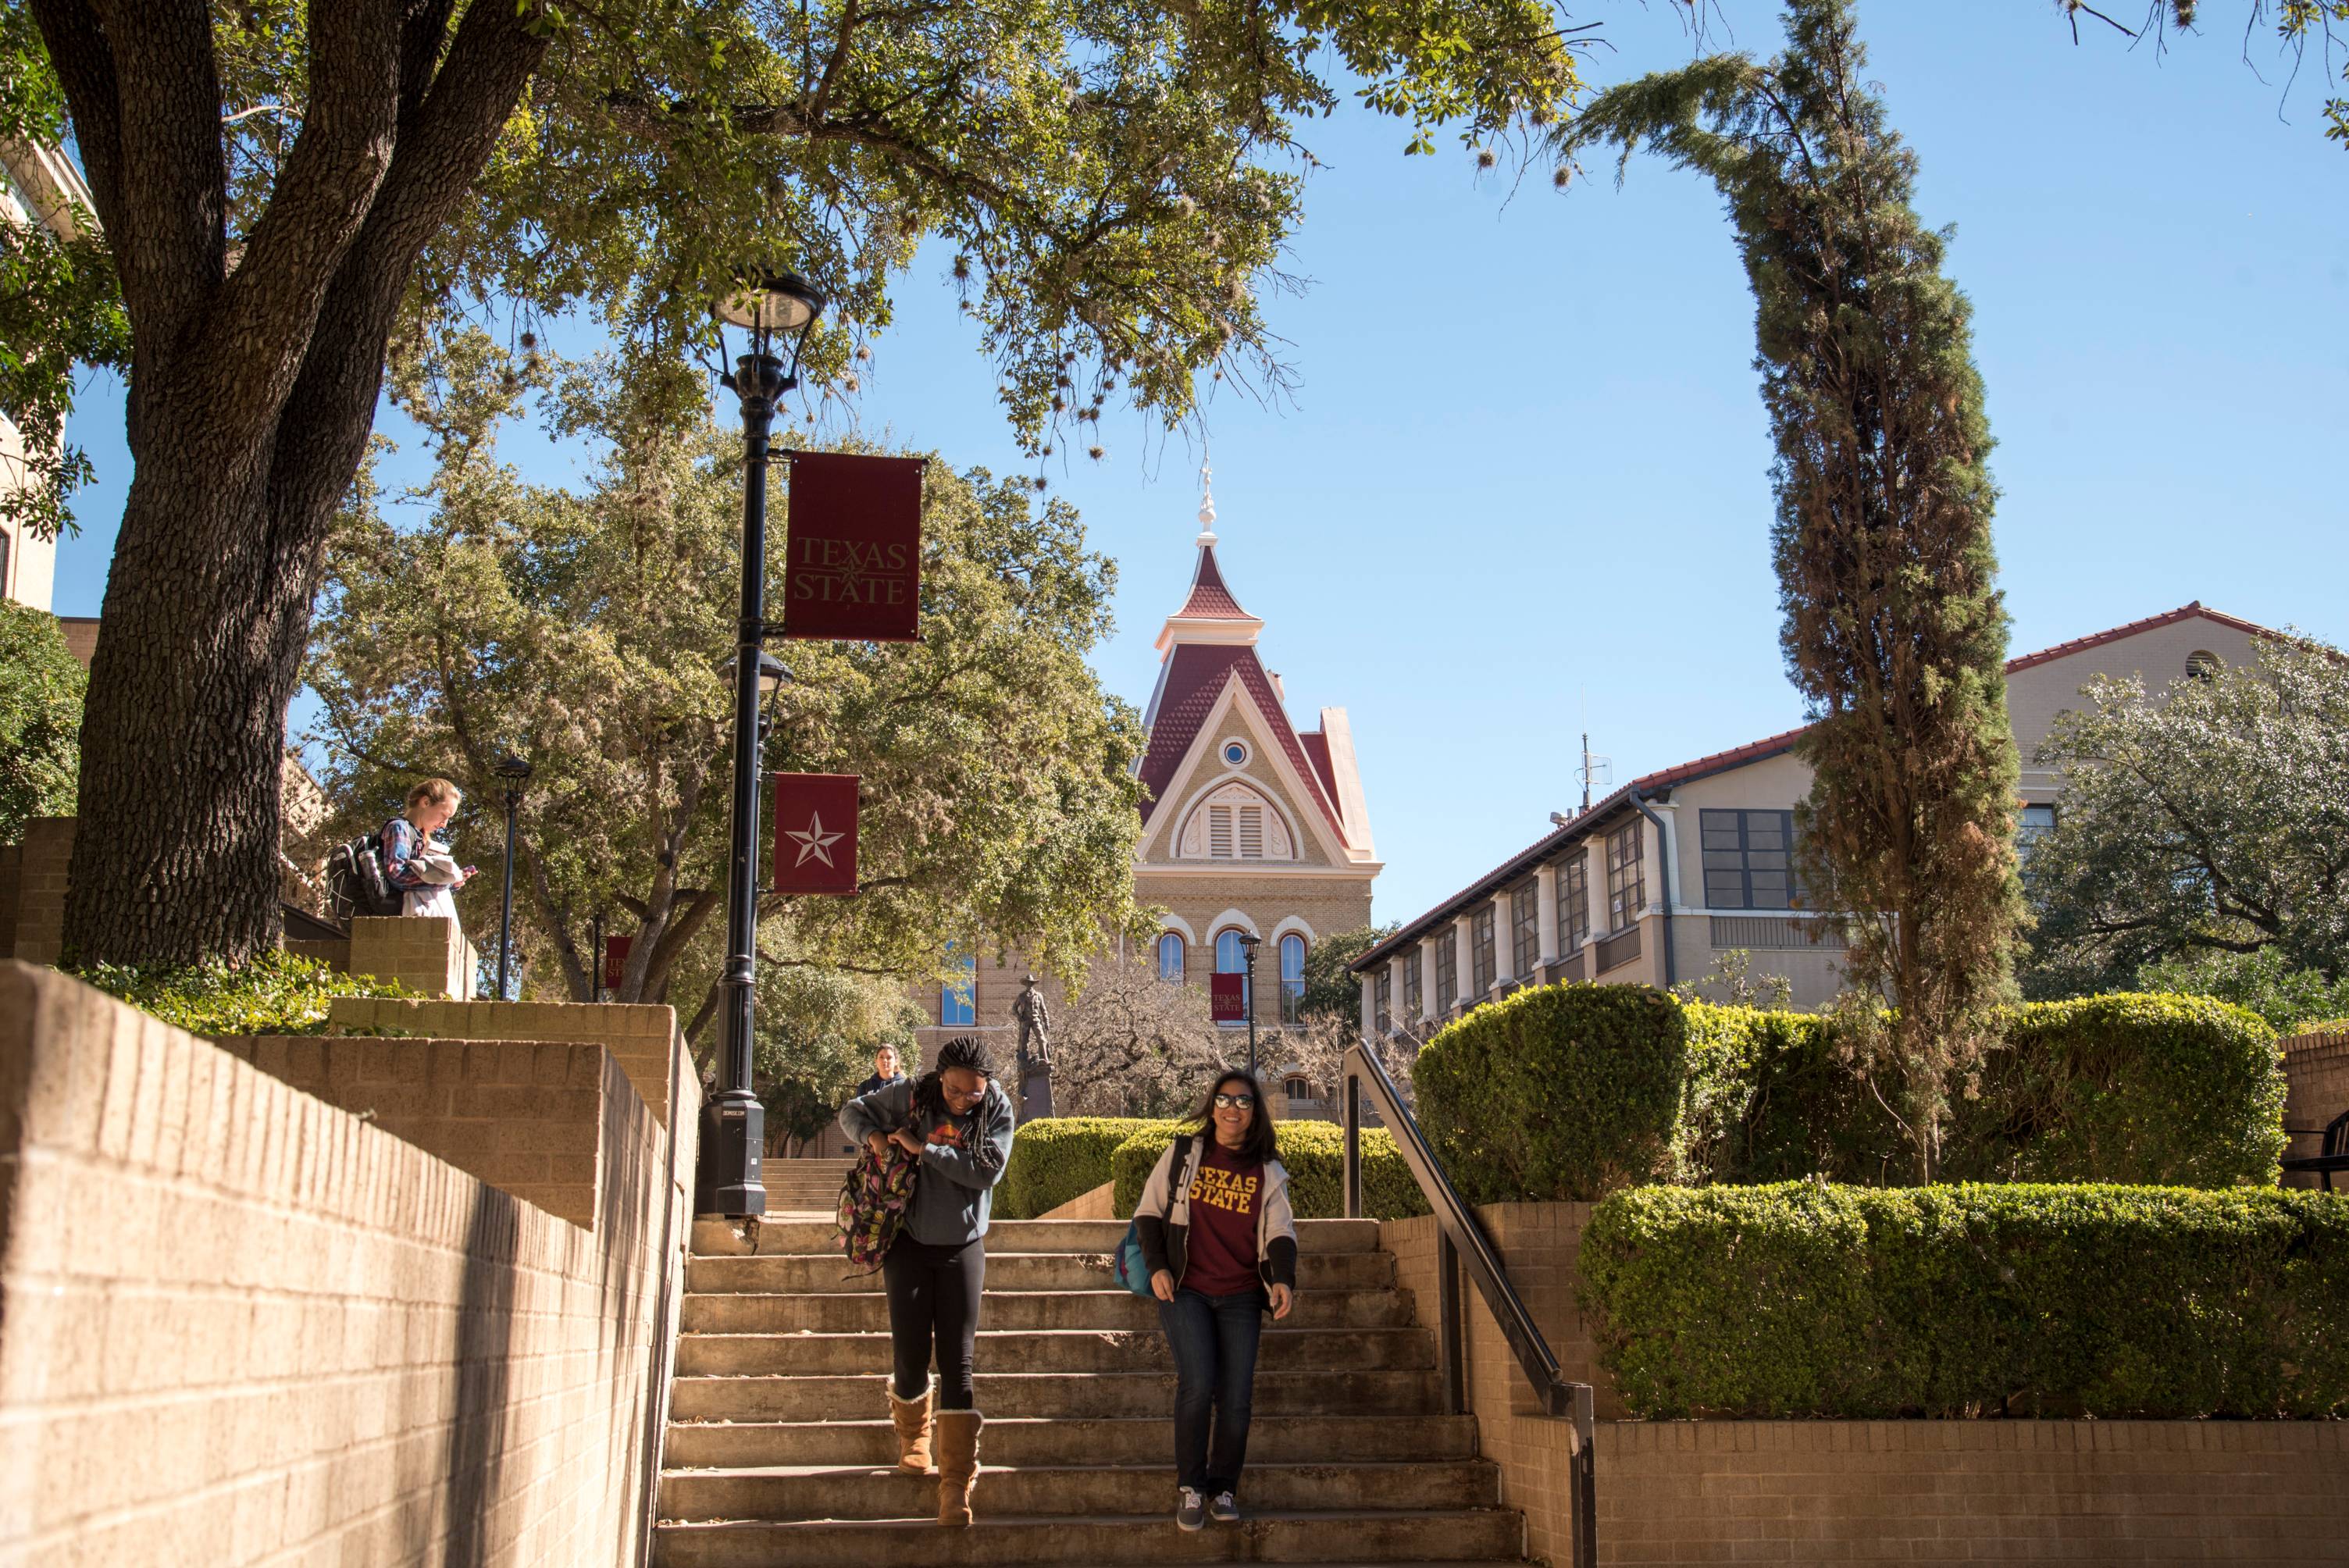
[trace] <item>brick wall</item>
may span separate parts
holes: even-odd
[[[36,819],[27,823],[18,863],[14,942],[10,949],[0,952],[0,957],[13,955],[32,964],[55,965],[61,954],[65,897],[75,829],[75,818]]]
[[[475,994],[476,954],[455,918],[415,916],[360,917],[351,920],[348,973],[397,981],[424,996],[463,1000]]]
[[[20,844],[0,845],[0,957],[14,955],[18,912],[22,848]]]
[[[686,1236],[691,1160],[615,1077],[602,1096],[602,1182],[593,1231],[562,1221],[221,1051],[52,972],[0,963],[0,1561],[31,1565],[343,1563],[612,1567],[641,1561],[647,1477],[657,1465],[677,1257]]]
[[[2151,1560],[2292,1565],[2343,1563],[2349,1516],[2349,1425],[2330,1422],[2107,1421],[1641,1421],[1627,1419],[1575,1300],[1576,1262],[1590,1204],[1493,1204],[1478,1212],[1516,1287],[1570,1379],[1592,1382],[1597,1394],[1597,1520],[1601,1564],[1893,1563],[2040,1561],[2128,1564]],[[1529,1555],[1561,1566],[1571,1560],[1570,1424],[1536,1414],[1531,1391],[1493,1317],[1464,1277],[1467,1405],[1478,1418],[1480,1449],[1502,1469],[1504,1501],[1526,1514]],[[1383,1222],[1381,1232],[1423,1324],[1438,1322],[1435,1222],[1423,1218]]]
[[[2284,1124],[2289,1129],[2306,1129],[2292,1135],[2288,1152],[2293,1156],[2321,1153],[2322,1128],[2349,1109],[2349,1032],[2293,1036],[2283,1040],[2287,1093]],[[2312,1188],[2321,1186],[2320,1176],[2295,1172],[2285,1175],[2283,1185]],[[2341,1176],[2334,1177],[2336,1190],[2344,1187]]]
[[[2349,1429],[2331,1422],[1978,1421],[1619,1422],[1599,1427],[1596,1486],[1602,1564],[2019,1563],[2135,1564],[2156,1561],[2312,1568],[2343,1563],[2349,1539]]]
[[[678,1034],[674,1010],[666,1005],[409,1000],[339,996],[329,1003],[328,1030],[337,1036],[376,1033],[450,1040],[558,1041],[595,1043],[610,1053],[658,1122],[667,1127],[670,1056]]]
[[[371,1121],[375,1126],[488,1183],[583,1227],[595,1228],[598,1209],[598,1143],[607,1097],[635,1094],[616,1063],[598,1045],[501,1041],[264,1037],[215,1040],[222,1048],[307,1094]]]

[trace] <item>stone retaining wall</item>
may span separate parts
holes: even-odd
[[[691,1162],[616,1071],[602,1077],[593,1229],[560,1219],[235,1057],[51,971],[0,962],[0,1561],[26,1564],[106,1563],[111,1568],[297,1562],[614,1568],[641,1563],[668,1377],[678,1262],[688,1230]],[[685,1064],[678,1089],[688,1129],[698,1091]]]

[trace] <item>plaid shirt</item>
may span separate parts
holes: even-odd
[[[424,890],[438,885],[426,880],[413,862],[417,857],[434,851],[445,851],[445,841],[429,841],[402,815],[388,821],[381,832],[381,856],[387,879],[393,887],[402,892]]]

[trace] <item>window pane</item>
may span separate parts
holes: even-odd
[[[950,952],[947,963],[959,971],[941,987],[940,1024],[948,1026],[967,1026],[974,1025],[976,1020],[975,998],[977,961],[975,955],[958,956]]]
[[[1179,933],[1168,932],[1162,934],[1157,944],[1157,964],[1160,979],[1180,984],[1185,977],[1185,943]]]

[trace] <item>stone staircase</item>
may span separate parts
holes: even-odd
[[[1443,1416],[1433,1335],[1415,1323],[1373,1222],[1300,1222],[1300,1295],[1292,1318],[1264,1335],[1241,1523],[1185,1534],[1173,1524],[1172,1363],[1152,1308],[1114,1284],[1107,1256],[1123,1233],[1123,1222],[999,1221],[990,1229],[987,1297],[977,1357],[977,1407],[986,1418],[971,1530],[944,1530],[935,1523],[936,1478],[898,1475],[884,1386],[890,1355],[880,1278],[849,1277],[827,1222],[777,1220],[763,1224],[756,1256],[724,1222],[696,1222],[658,1503],[655,1562],[662,1568],[747,1568],[751,1565],[1141,1563],[1209,1562],[1446,1565],[1520,1562],[1526,1532],[1521,1514],[1500,1506],[1498,1469],[1477,1456],[1474,1418]]]
[[[834,1214],[842,1184],[854,1161],[843,1157],[775,1159],[762,1160],[762,1181],[767,1197],[767,1212],[779,1215],[820,1213],[825,1215]]]

